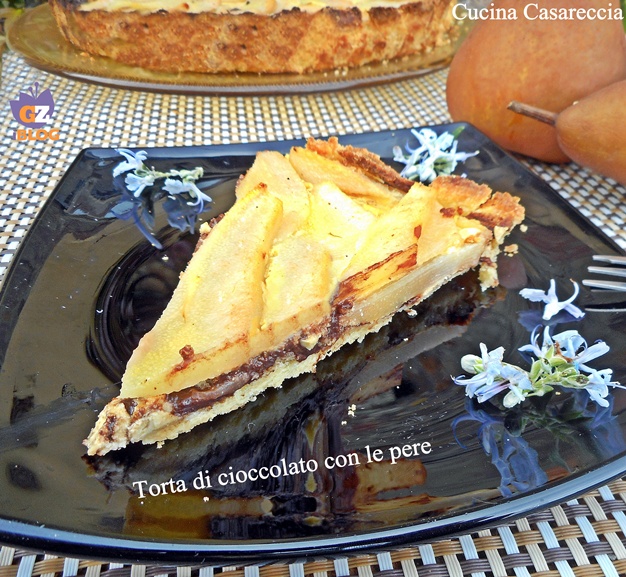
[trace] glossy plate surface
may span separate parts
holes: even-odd
[[[411,78],[437,70],[447,65],[461,40],[467,32],[468,25],[461,26],[456,42],[436,49],[427,54],[384,63],[370,65],[337,73],[333,71],[307,74],[262,74],[229,73],[207,74],[186,72],[174,73],[157,72],[123,64],[107,58],[85,54],[66,40],[60,33],[48,4],[44,4],[26,12],[10,27],[7,37],[10,48],[21,55],[32,65],[45,71],[75,79],[119,88],[181,93],[220,95],[238,94],[245,95],[310,93],[363,87]]]
[[[79,155],[33,224],[7,274],[0,296],[2,320],[0,351],[0,541],[69,555],[175,563],[264,561],[380,549],[432,539],[503,522],[576,495],[622,474],[626,469],[626,396],[622,390],[611,391],[609,408],[598,408],[583,392],[551,395],[508,411],[496,403],[476,404],[449,377],[461,373],[460,358],[485,343],[491,349],[504,345],[506,361],[525,365],[516,348],[529,342],[531,328],[542,323],[540,306],[518,296],[522,287],[546,288],[553,278],[563,299],[572,293],[571,281],[584,278],[593,253],[619,253],[617,248],[562,201],[554,191],[469,125],[461,134],[459,150],[481,152],[458,168],[476,180],[519,195],[527,211],[526,228],[511,235],[519,250],[500,261],[501,288],[482,294],[472,273],[452,282],[421,306],[413,319],[404,314],[361,345],[347,347],[321,364],[317,374],[301,377],[243,409],[159,447],[135,447],[92,461],[85,460],[82,443],[104,404],[117,393],[117,383],[133,346],[161,313],[193,249],[195,238],[168,227],[163,210],[157,205],[155,231],[164,248],[153,249],[132,221],[119,219],[121,196],[111,179],[112,168],[122,159],[114,150],[88,149]],[[148,150],[148,163],[160,169],[204,167],[202,185],[215,200],[205,220],[230,207],[236,178],[249,166],[257,149],[272,148],[287,151],[293,142]],[[626,313],[592,311],[614,297],[583,290],[576,302],[588,311],[582,320],[556,316],[552,332],[575,327],[590,342],[603,338],[612,349],[593,366],[613,368],[615,379],[626,383]],[[341,143],[364,146],[390,161],[392,146],[415,142],[409,130],[340,137]],[[273,472],[267,482],[249,478],[264,467]]]

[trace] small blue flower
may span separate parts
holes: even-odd
[[[458,143],[454,135],[446,132],[438,136],[433,130],[426,128],[419,130],[414,129],[410,132],[418,140],[419,146],[413,149],[407,144],[406,149],[409,154],[405,155],[399,146],[393,147],[394,160],[406,164],[405,168],[401,171],[401,175],[406,178],[424,183],[430,183],[439,175],[452,173],[456,167],[458,162],[463,162],[469,158],[478,154],[478,151],[471,153],[460,153],[456,151]]]
[[[463,369],[476,374],[470,378],[460,376],[453,379],[456,384],[466,387],[466,395],[471,398],[475,397],[481,403],[489,399],[512,386],[518,386],[525,387],[530,385],[528,379],[520,368],[502,362],[505,348],[501,347],[489,352],[484,343],[480,343],[481,357],[473,355],[467,355],[463,357],[461,362]]]
[[[586,347],[586,340],[581,336],[577,330],[570,330],[564,331],[553,336],[550,335],[547,329],[544,333],[544,340],[542,349],[545,351],[551,346],[556,343],[558,345],[560,353],[570,359],[574,359],[580,349]]]
[[[580,370],[589,373],[594,372],[594,370],[585,364],[609,352],[610,348],[604,341],[597,341],[597,342],[583,350],[573,361],[574,365]]]
[[[125,179],[125,183],[128,189],[133,193],[135,197],[139,197],[142,193],[145,188],[154,185],[154,176],[149,174],[144,176],[139,176],[133,172],[126,175]]]
[[[127,159],[116,166],[113,171],[113,177],[116,177],[125,172],[132,171],[145,168],[144,162],[147,158],[147,152],[143,151],[139,151],[135,153],[127,149],[117,149],[115,150]]]
[[[113,170],[114,179],[125,173],[122,199],[118,207],[111,212],[122,218],[130,218],[131,216],[144,236],[156,247],[161,248],[161,245],[152,233],[155,222],[154,208],[156,202],[164,198],[162,206],[167,215],[168,223],[183,232],[193,232],[198,215],[205,210],[205,205],[213,200],[196,185],[196,181],[203,176],[203,168],[173,170],[162,172],[144,165],[147,155],[146,151],[133,152],[127,149],[117,149],[125,160],[118,164]],[[116,187],[120,185],[119,181],[113,180]],[[157,180],[161,186],[157,188]],[[147,188],[151,192],[145,192]],[[128,202],[130,196],[132,202]]]
[[[533,329],[531,335],[531,339],[529,344],[523,346],[518,348],[518,351],[531,353],[533,355],[537,358],[541,358],[543,355],[543,345],[541,348],[538,343],[538,332],[540,327],[538,326]],[[549,333],[550,327],[544,327],[543,336],[543,341],[544,345],[549,342],[551,346],[551,338]]]
[[[612,369],[604,369],[597,371],[593,369],[588,378],[588,382],[585,388],[591,399],[599,405],[603,407],[608,407],[609,403],[606,398],[609,393],[608,386],[614,386],[618,383],[611,383]]]
[[[211,202],[212,198],[201,191],[193,181],[184,181],[176,179],[167,178],[164,183],[163,189],[170,195],[176,195],[188,193],[196,201],[188,203],[191,205],[203,204],[205,202]]]
[[[504,407],[510,408],[520,403],[525,400],[528,393],[534,392],[528,373],[519,367],[505,363],[501,374],[502,378],[507,382],[509,391],[503,400]]]
[[[539,289],[534,289],[526,288],[521,290],[519,294],[524,298],[533,302],[542,302],[546,305],[544,309],[543,319],[548,320],[554,316],[562,310],[564,310],[570,314],[576,319],[584,317],[584,312],[576,306],[572,304],[579,293],[579,285],[573,280],[574,290],[574,294],[568,299],[564,301],[559,301],[556,292],[556,284],[554,279],[551,279],[549,288],[547,292]]]
[[[589,347],[586,341],[576,330],[570,330],[555,335],[551,338],[559,347],[561,355],[569,362],[573,363],[576,368],[581,371],[590,372],[594,370],[585,364],[609,352],[610,348],[604,341],[598,341]]]

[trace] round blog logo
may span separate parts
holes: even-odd
[[[13,116],[16,121],[26,128],[18,129],[14,134],[14,139],[24,141],[59,140],[59,129],[53,129],[48,130],[43,127],[50,122],[55,108],[53,96],[49,89],[39,91],[39,83],[35,83],[26,92],[21,90],[17,100],[11,100],[10,105]]]

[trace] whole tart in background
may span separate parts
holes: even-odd
[[[155,0],[49,0],[56,21],[64,37],[79,49],[94,55],[104,56],[125,64],[162,72],[241,73],[303,73],[346,69],[430,52],[455,41],[456,25],[450,0],[327,0],[323,2],[311,0]]]

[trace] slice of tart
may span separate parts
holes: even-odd
[[[308,373],[287,381],[279,388],[268,390],[257,400],[222,418],[215,419],[209,426],[200,427],[162,445],[146,445],[129,452],[115,451],[105,456],[84,457],[91,473],[110,491],[124,489],[133,492],[135,482],[153,478],[183,478],[190,485],[199,470],[227,470],[231,460],[252,453],[259,462],[277,461],[277,438],[291,461],[307,455],[299,454],[304,445],[289,432],[314,414],[322,414],[327,430],[336,432],[353,404],[360,408],[366,403],[385,395],[394,396],[402,378],[404,364],[418,355],[426,354],[441,344],[461,337],[468,329],[478,311],[489,308],[502,298],[506,289],[481,290],[476,271],[468,271],[445,285],[413,309],[414,313],[395,315],[390,323],[361,341],[347,345],[318,364],[315,373]],[[315,436],[308,427],[301,430],[309,438],[305,445],[311,449],[316,445]],[[436,379],[422,383],[425,391],[435,391]]]
[[[255,400],[257,396],[293,377],[315,370],[319,360],[387,324],[397,312],[410,309],[457,275],[480,265],[484,288],[497,284],[494,259],[505,236],[525,217],[519,199],[459,177],[438,178],[430,187],[404,180],[378,158],[365,150],[340,146],[335,138],[325,142],[310,140],[305,148],[295,147],[285,156],[275,152],[262,152],[237,186],[235,205],[218,220],[202,225],[199,243],[165,311],[152,330],[143,337],[128,363],[119,395],[104,408],[85,443],[90,455],[101,455],[136,442],[153,443],[165,441]]]

